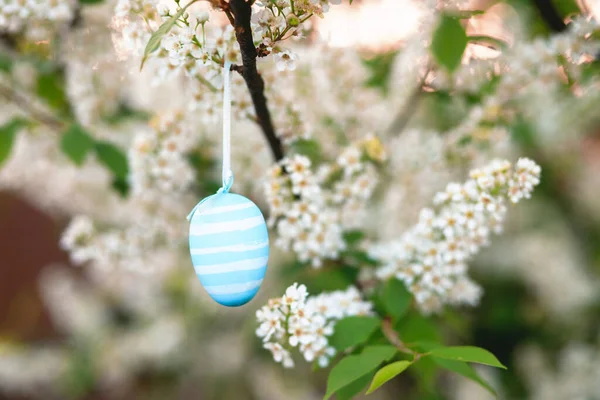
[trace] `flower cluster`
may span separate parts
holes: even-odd
[[[596,37],[600,29],[598,22],[590,17],[580,16],[570,22],[566,31],[547,38],[538,38],[532,41],[522,40],[506,50],[496,52],[491,59],[485,60],[474,58],[461,66],[452,77],[441,71],[436,71],[435,76],[431,83],[436,88],[451,89],[466,93],[475,93],[487,85],[493,84],[494,90],[483,97],[481,104],[471,108],[463,122],[448,132],[449,140],[459,147],[469,147],[460,145],[468,138],[467,143],[475,144],[483,139],[479,133],[489,134],[489,125],[497,123],[500,117],[514,118],[508,111],[517,109],[529,116],[540,132],[558,132],[578,121],[564,123],[566,104],[557,103],[555,96],[560,98],[565,82],[569,85],[581,78],[582,65],[595,57],[600,45]],[[554,97],[547,94],[554,91]],[[548,117],[551,112],[556,117]],[[569,114],[578,114],[574,110]],[[597,100],[593,98],[587,101]]]
[[[72,0],[64,0],[60,1],[52,0],[40,0],[36,1],[6,1],[0,2],[0,31],[17,32],[26,28],[31,36],[33,31],[40,28],[47,23],[56,24],[65,23],[72,20],[76,1]],[[36,37],[44,37],[33,34]]]
[[[127,53],[141,54],[147,43],[151,35],[151,29],[159,27],[154,22],[159,20],[159,16],[156,7],[158,3],[156,0],[119,0],[115,7],[112,23],[113,28],[118,32],[120,36],[119,40],[115,40],[115,45],[118,52],[123,53],[123,57]]]
[[[322,17],[325,12],[329,11],[330,4],[341,4],[341,0],[290,0],[268,1],[263,0],[255,3],[252,24],[255,40],[260,43],[259,49],[265,53],[273,53],[276,60],[277,69],[281,71],[297,69],[295,61],[297,57],[291,50],[279,48],[276,43],[293,37],[302,38],[311,27],[309,19],[314,15]]]
[[[278,235],[276,242],[277,246],[287,251],[292,250],[297,254],[301,262],[311,262],[313,266],[320,267],[324,258],[336,258],[344,247],[344,242],[342,238],[342,229],[338,221],[338,215],[326,205],[318,179],[310,169],[312,163],[306,156],[297,155],[290,158],[286,158],[270,169],[270,179],[265,185],[267,198],[270,206],[271,214],[269,220],[269,224],[276,227]]]
[[[131,184],[134,196],[148,196],[152,189],[158,193],[184,193],[193,183],[196,177],[185,155],[194,147],[195,138],[190,128],[183,119],[183,113],[175,112],[158,117],[150,122],[151,130],[139,133],[135,136],[133,145],[129,152],[129,158],[132,171],[131,176]]]
[[[240,51],[233,27],[229,25],[223,26],[211,22],[209,13],[191,6],[177,21],[175,25],[162,39],[158,50],[151,54],[151,59],[157,60],[154,66],[158,69],[153,76],[153,84],[169,82],[182,76],[187,80],[186,89],[189,99],[186,103],[190,112],[196,113],[205,124],[215,124],[220,118],[219,109],[221,103],[222,69],[225,61],[240,63]],[[117,5],[113,22],[113,26],[120,36],[115,42],[116,47],[121,49],[120,53],[133,53],[140,56],[153,31],[181,10],[182,5],[177,3],[173,11],[163,4],[158,5],[154,0],[139,0],[135,1],[121,0]],[[274,71],[263,71],[267,84],[267,95],[274,106],[272,112],[275,118],[280,121],[278,133],[284,143],[288,144],[300,137],[309,138],[309,128],[305,125],[298,106],[289,96],[282,95],[281,90],[272,87],[270,75],[278,69],[295,69],[291,66],[296,56],[288,51],[281,51],[271,65]],[[233,74],[232,79],[232,111],[235,118],[256,121],[255,112],[243,79],[239,74]],[[285,6],[266,1],[264,5],[276,9]],[[289,28],[283,35],[292,34],[296,30]],[[284,40],[283,36],[276,40]],[[253,23],[254,28],[260,27]]]
[[[531,399],[538,400],[585,399],[596,400],[600,398],[600,370],[597,366],[600,361],[600,353],[596,344],[583,343],[573,340],[555,356],[551,358],[542,352],[541,348],[531,345],[523,349],[518,367],[522,372],[530,389]]]
[[[315,267],[320,267],[325,259],[335,259],[346,247],[343,237],[344,230],[354,227],[362,222],[359,213],[363,210],[377,183],[377,175],[373,166],[368,160],[381,163],[385,158],[385,153],[376,137],[369,136],[362,141],[343,150],[334,163],[321,165],[316,174],[311,171],[311,162],[306,156],[298,155],[285,159],[271,168],[269,179],[264,185],[271,212],[269,224],[276,227],[278,237],[276,244],[283,249],[294,251],[301,262],[310,262]]]
[[[84,25],[71,28],[74,33],[67,38],[64,55],[67,73],[65,74],[67,95],[68,95],[78,122],[84,126],[97,128],[101,123],[103,118],[114,116],[123,101],[122,96],[130,82],[124,75],[123,65],[115,62],[115,54],[112,43],[105,39],[111,34],[110,28],[105,25],[105,21],[95,20]]]
[[[471,172],[471,179],[463,184],[449,183],[445,191],[437,193],[434,199],[435,209],[425,208],[421,210],[418,223],[404,234],[399,240],[373,246],[370,250],[370,255],[384,263],[377,272],[379,279],[388,279],[394,277],[404,282],[414,296],[420,309],[425,313],[438,312],[445,303],[456,304],[476,304],[481,294],[480,288],[466,276],[467,262],[483,246],[487,246],[491,233],[500,233],[507,209],[505,198],[515,203],[524,198],[529,198],[534,187],[539,183],[541,168],[531,160],[523,158],[519,160],[513,168],[510,162],[497,160],[482,169],[476,169]]]
[[[11,346],[4,343],[0,343],[3,348],[0,352],[0,386],[5,393],[15,396],[24,396],[33,398],[40,393],[48,394],[66,373],[69,366],[68,353],[63,349],[59,348],[45,347],[29,349],[23,349],[18,346]]]
[[[541,39],[516,45],[506,57],[504,61],[504,67],[508,73],[504,74],[497,94],[500,99],[507,99],[519,93],[535,90],[541,90],[548,85],[558,84],[563,78],[565,72],[568,76],[577,70],[572,67],[580,63],[587,54],[592,56],[599,50],[597,41],[589,39],[592,34],[598,31],[600,27],[595,20],[581,17],[572,21],[569,25],[569,29],[560,35],[555,35],[546,40]],[[564,64],[564,73],[560,71]]]
[[[272,299],[256,313],[259,326],[256,332],[257,336],[263,339],[264,348],[272,352],[275,361],[282,363],[284,367],[289,368],[295,366],[290,352],[291,348],[297,347],[307,362],[316,361],[320,367],[326,367],[331,359],[336,353],[334,348],[329,345],[328,336],[333,334],[336,321],[348,316],[369,315],[372,311],[372,304],[362,300],[359,291],[354,287],[350,287],[344,291],[329,292],[309,297],[306,286],[295,283],[288,288],[282,297]]]

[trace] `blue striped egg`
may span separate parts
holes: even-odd
[[[218,193],[201,201],[192,212],[190,220],[189,239],[191,258],[198,278],[211,297],[221,305],[232,307],[244,305],[256,295],[265,276],[269,254],[269,243],[267,227],[262,213],[254,203],[241,195],[230,193]]]

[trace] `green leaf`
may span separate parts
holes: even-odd
[[[433,349],[430,353],[430,355],[437,358],[454,360],[468,362],[478,363],[504,369],[507,368],[491,353],[484,349],[472,346],[454,346],[450,347],[441,347]]]
[[[408,310],[411,304],[412,296],[406,288],[404,283],[397,279],[393,278],[388,280],[385,285],[382,297],[382,301],[387,313],[396,319],[398,319],[404,315]]]
[[[337,400],[349,400],[353,399],[353,398],[367,387],[373,378],[375,372],[374,370],[369,373],[356,380],[352,383],[346,386],[339,390],[335,394]]]
[[[77,165],[81,165],[89,152],[94,146],[94,140],[82,127],[77,124],[72,124],[62,136],[60,144],[61,150]]]
[[[435,392],[436,385],[436,381],[438,374],[439,370],[439,366],[435,363],[431,357],[424,357],[413,363],[410,369],[411,375],[415,375],[420,392]]]
[[[368,253],[361,250],[357,250],[351,249],[344,252],[344,257],[347,257],[351,259],[351,264],[357,266],[370,266],[374,267],[379,265],[378,261],[370,257]]]
[[[293,153],[301,154],[309,158],[313,164],[319,163],[323,158],[321,149],[321,145],[315,140],[309,139],[298,139],[291,144],[290,147]]]
[[[392,346],[371,346],[365,348],[361,354],[357,355],[352,355],[344,358],[332,368],[327,381],[327,390],[323,400],[328,399],[339,390],[351,384],[357,380],[368,374],[379,366],[383,362],[388,360],[396,354],[396,349]]]
[[[461,19],[468,19],[474,16],[482,15],[485,14],[485,10],[459,10],[461,11],[451,12],[450,11],[450,15],[453,17]]]
[[[353,316],[342,319],[336,323],[334,333],[329,340],[331,345],[339,351],[362,344],[367,341],[370,336],[377,330],[380,325],[380,320],[375,317],[365,317]]]
[[[9,73],[12,71],[13,63],[12,59],[7,55],[9,54],[1,54],[0,52],[0,71],[4,72]]]
[[[155,51],[159,48],[162,38],[171,30],[177,21],[184,13],[189,6],[198,0],[191,0],[187,5],[182,8],[170,18],[161,25],[151,36],[145,48],[144,53],[140,67],[140,71],[142,69],[145,62],[151,53]]]
[[[409,361],[404,360],[389,364],[382,368],[376,373],[370,386],[366,393],[366,394],[370,394],[376,390],[384,384],[398,375],[408,368],[412,363]]]
[[[356,245],[365,238],[365,234],[363,231],[357,230],[351,230],[353,231],[348,231],[344,232],[343,237],[344,241],[348,244],[348,246],[352,247]]]
[[[118,192],[121,196],[125,198],[129,193],[130,186],[126,178],[122,177],[114,177],[114,178],[111,185],[114,190]]]
[[[468,42],[467,36],[465,31],[458,19],[448,15],[442,15],[439,25],[435,32],[432,40],[431,47],[434,56],[440,65],[444,67],[451,72],[457,69],[461,62],[463,54]]]
[[[99,161],[107,167],[118,178],[126,178],[129,170],[126,156],[118,147],[108,142],[97,142],[94,149]]]
[[[13,146],[16,135],[20,129],[27,125],[27,121],[21,118],[16,117],[5,123],[4,125],[0,126],[0,164],[1,166],[9,156]]]
[[[414,342],[410,343],[410,348],[411,348],[418,351],[419,352],[424,353],[429,352],[436,348],[443,347],[440,343],[433,341],[416,341],[418,342]]]
[[[361,355],[365,355],[378,357],[382,358],[382,361],[386,361],[390,359],[397,353],[397,349],[393,346],[389,345],[374,345],[363,348]]]
[[[577,0],[553,0],[552,2],[557,9],[560,15],[564,16],[568,16],[574,14],[581,14],[581,10],[578,4]]]
[[[113,113],[109,115],[104,116],[103,120],[112,125],[120,124],[129,120],[136,120],[146,122],[150,120],[151,115],[144,111],[133,109],[129,105],[125,103],[121,103]]]
[[[489,391],[492,395],[497,396],[495,391],[490,384],[480,377],[473,367],[468,364],[464,362],[452,360],[438,358],[434,358],[435,363],[441,367],[461,375],[476,382]]]
[[[358,275],[358,269],[356,268],[345,267],[324,269],[319,271],[311,270],[304,265],[303,269],[299,271],[300,273],[300,277],[294,279],[310,284],[311,290],[318,292],[325,291],[344,290],[356,280]]]
[[[390,52],[375,56],[371,58],[363,60],[364,65],[368,68],[369,76],[366,82],[366,86],[378,89],[385,95],[389,92],[389,81],[395,60],[398,53],[397,51]]]
[[[415,312],[409,314],[409,315],[401,319],[399,324],[396,325],[396,329],[405,343],[425,342],[440,342],[441,336],[436,325],[431,321],[433,320],[424,317]]]
[[[64,76],[62,72],[54,70],[55,71],[43,71],[38,74],[36,91],[38,96],[45,100],[48,105],[54,109],[59,111],[65,114],[69,112],[69,104],[65,90]]]

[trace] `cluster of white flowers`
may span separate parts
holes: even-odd
[[[320,267],[324,258],[335,259],[345,247],[342,235],[342,231],[336,212],[326,206],[318,179],[310,170],[311,162],[306,156],[297,155],[290,158],[286,158],[271,168],[269,181],[265,183],[266,195],[270,208],[269,226],[275,226],[278,236],[275,243],[279,247],[287,251],[293,250],[298,256],[301,262],[311,262],[313,266]]]
[[[44,38],[38,34],[44,31],[42,25],[67,23],[73,19],[74,11],[77,2],[74,0],[63,0],[59,1],[53,0],[20,1],[14,0],[5,0],[0,3],[0,32],[5,31],[13,33],[25,29],[29,31],[28,34],[41,38]],[[32,32],[37,30],[38,35]]]
[[[153,265],[163,269],[173,264],[170,260],[178,256],[171,250],[182,245],[186,239],[185,219],[181,217],[187,212],[195,200],[191,189],[196,177],[186,156],[193,147],[194,137],[182,118],[182,114],[175,112],[154,119],[150,130],[145,130],[135,136],[132,147],[129,152],[130,175],[129,177],[131,192],[127,200],[121,205],[128,213],[119,219],[109,221],[115,226],[109,227],[98,223],[101,229],[97,229],[96,225],[88,216],[76,216],[61,237],[61,246],[70,253],[72,261],[78,265],[89,263],[106,270],[121,268],[140,271],[151,271]],[[152,260],[165,260],[163,266]]]
[[[0,385],[1,391],[9,395],[18,396],[24,396],[33,398],[40,393],[53,394],[57,392],[57,384],[64,375],[69,366],[68,353],[62,348],[45,347],[28,349],[24,349],[17,345],[13,346],[0,342]]]
[[[596,400],[600,399],[600,370],[598,366],[600,362],[600,353],[597,346],[579,342],[572,342],[559,352],[557,360],[551,359],[546,355],[542,353],[541,349],[536,347],[528,347],[522,350],[519,366],[526,378],[527,385],[530,390],[531,400],[550,400],[577,399]]]
[[[361,142],[361,146],[350,146],[343,150],[333,166],[334,170],[329,172],[335,174],[337,170],[341,170],[341,177],[333,183],[331,191],[323,193],[326,199],[340,209],[340,222],[344,230],[361,227],[367,216],[366,205],[379,181],[378,173],[372,163],[366,162],[366,158],[376,162],[384,162],[386,155],[378,139],[369,135]],[[331,175],[321,184],[326,188]],[[321,173],[326,171],[332,166],[323,166]]]
[[[374,245],[370,250],[370,255],[384,264],[377,272],[379,279],[389,279],[395,277],[404,282],[414,296],[420,309],[425,313],[438,312],[444,304],[477,304],[482,291],[467,275],[467,263],[471,257],[488,244],[491,233],[500,233],[506,213],[506,198],[515,203],[524,198],[529,198],[534,187],[539,183],[541,168],[530,159],[519,159],[514,168],[510,162],[496,160],[484,168],[471,171],[471,179],[463,184],[449,183],[445,191],[437,193],[434,199],[435,209],[425,208],[421,210],[418,223],[398,240],[383,244]]]
[[[578,80],[582,72],[581,64],[592,59],[600,49],[600,44],[595,35],[600,29],[596,20],[586,16],[574,18],[569,24],[566,31],[547,38],[537,38],[532,41],[520,40],[513,47],[495,53],[495,57],[484,60],[474,58],[463,64],[451,77],[443,71],[436,71],[430,84],[436,88],[455,90],[467,93],[477,93],[486,85],[495,87],[492,93],[485,93],[481,103],[470,109],[466,118],[448,133],[449,141],[457,144],[467,139],[474,145],[481,141],[482,137],[477,133],[490,134],[488,125],[497,123],[500,118],[512,115],[507,111],[517,109],[531,118],[541,132],[564,129],[571,124],[563,124],[566,105],[557,103],[554,99],[560,96],[562,85]],[[463,151],[471,147],[460,145]],[[585,102],[597,100],[593,98]]]
[[[294,364],[290,350],[295,347],[300,351],[307,362],[316,361],[320,367],[325,368],[336,352],[334,348],[329,345],[328,337],[333,334],[336,321],[349,316],[362,316],[371,314],[373,305],[369,302],[362,300],[360,293],[354,286],[342,291],[328,292],[309,297],[306,286],[295,283],[286,290],[283,297],[270,299],[267,304],[257,311],[256,315],[259,325],[256,331],[257,336],[263,339],[263,347],[272,352],[275,361],[282,363],[285,368],[292,368]]]
[[[57,398],[68,397],[61,383],[74,365],[74,351],[88,350],[94,353],[99,350],[97,357],[89,358],[96,373],[96,384],[114,389],[125,386],[135,379],[137,373],[148,368],[169,369],[184,356],[185,316],[169,307],[163,287],[165,277],[160,275],[147,276],[141,283],[138,276],[121,273],[114,274],[108,279],[107,274],[100,278],[91,276],[86,279],[77,278],[63,266],[53,266],[42,271],[40,286],[42,296],[56,328],[69,337],[76,340],[86,339],[87,349],[76,350],[68,347],[44,348],[29,351],[17,346],[9,351],[0,351],[0,382],[4,389],[14,387],[15,392],[27,393],[25,389],[34,393],[51,393]],[[124,330],[119,317],[128,318],[129,328]]]
[[[152,79],[154,84],[168,82],[183,75],[187,81],[185,88],[189,98],[186,102],[189,112],[197,114],[204,124],[214,124],[220,119],[219,106],[221,104],[222,70],[225,60],[234,63],[240,63],[239,45],[236,39],[234,28],[230,25],[222,26],[209,20],[211,16],[203,9],[196,9],[194,4],[178,20],[176,25],[162,38],[159,49],[150,56],[158,62],[148,66],[157,68]],[[141,55],[152,32],[181,9],[182,5],[178,3],[173,11],[164,4],[158,4],[154,1],[141,0],[137,1],[120,0],[116,8],[113,26],[120,36],[115,43],[119,53]],[[295,69],[288,66],[297,57],[288,51],[282,51],[263,73],[267,84],[267,95],[272,106],[273,117],[279,122],[277,133],[286,145],[298,138],[308,138],[310,134],[295,100],[280,90],[287,85],[274,86],[276,71],[285,65],[287,69]],[[233,74],[231,87],[233,100],[232,111],[235,118],[255,121],[256,117],[248,91],[241,76]],[[283,5],[265,1],[263,5],[255,4],[255,8],[266,7],[273,8],[276,14]],[[284,35],[291,34],[296,30],[289,28]],[[320,10],[323,5],[309,6]],[[271,30],[266,30],[271,34],[279,35]],[[261,25],[253,24],[254,29]],[[254,12],[255,17],[261,13]],[[277,40],[284,40],[283,36]]]
[[[506,101],[518,94],[532,90],[547,90],[547,86],[560,83],[563,79],[565,73],[567,77],[579,69],[573,67],[579,64],[587,56],[594,56],[600,47],[597,40],[589,40],[591,35],[599,30],[600,26],[595,20],[584,17],[579,17],[571,22],[568,26],[568,30],[561,34],[555,35],[547,39],[540,39],[530,42],[518,43],[505,57],[503,64],[505,71],[497,92],[498,98]],[[564,63],[564,68],[561,73],[561,67]]]
[[[112,23],[113,27],[119,35],[115,40],[115,48],[124,58],[128,52],[141,55],[151,35],[153,29],[157,29],[158,12],[156,8],[158,2],[155,0],[119,0],[115,8]]]
[[[139,210],[140,221],[136,224],[129,224],[124,227],[117,226],[111,229],[100,229],[85,216],[78,216],[73,219],[61,237],[61,245],[64,250],[68,251],[73,262],[78,265],[91,263],[93,267],[107,272],[122,269],[144,273],[157,273],[162,270],[173,268],[181,254],[172,250],[183,245],[186,237],[185,220],[176,212],[156,214],[151,218],[148,210],[157,210],[157,205],[149,204],[146,210]],[[169,204],[164,201],[160,204]]]
[[[87,18],[91,21],[71,29],[73,34],[68,36],[63,54],[66,65],[66,91],[78,122],[82,125],[88,127],[96,127],[102,122],[102,118],[112,116],[122,102],[121,95],[125,92],[124,88],[130,83],[125,78],[122,64],[115,62],[115,54],[112,44],[105,39],[111,34],[103,19],[99,21],[93,18]],[[86,18],[87,13],[82,12],[82,18]]]
[[[376,137],[369,136],[357,145],[352,145],[343,150],[335,163],[322,165],[315,175],[311,169],[311,162],[306,156],[296,155],[285,159],[271,168],[268,180],[265,184],[265,190],[270,209],[269,225],[276,227],[278,237],[275,244],[286,251],[293,250],[301,262],[311,262],[313,267],[321,267],[324,259],[336,259],[346,247],[343,237],[344,230],[360,225],[362,220],[358,214],[365,206],[377,183],[377,176],[373,166],[366,158],[379,163],[385,159],[385,153]]]
[[[263,0],[255,3],[253,11],[252,24],[255,41],[260,43],[259,48],[266,53],[274,53],[277,69],[281,71],[288,70],[292,71],[296,69],[296,54],[289,49],[280,48],[276,43],[293,37],[298,38],[304,37],[311,28],[310,18],[314,15],[322,17],[329,9],[331,4],[341,4],[341,0],[287,0],[269,1]]]
[[[134,138],[133,145],[129,151],[129,158],[131,169],[131,174],[130,178],[132,191],[134,196],[150,197],[153,193],[159,197],[161,193],[175,194],[184,193],[191,187],[195,179],[195,175],[186,157],[190,150],[194,148],[196,139],[191,129],[183,118],[183,114],[178,112],[172,112],[156,118],[150,123],[151,129],[137,134]]]

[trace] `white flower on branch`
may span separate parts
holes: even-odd
[[[371,256],[383,263],[376,275],[381,279],[396,278],[404,282],[414,296],[421,311],[427,314],[439,311],[444,304],[477,304],[482,290],[466,276],[468,262],[481,247],[488,244],[491,233],[500,233],[507,209],[505,203],[508,198],[513,204],[524,198],[529,198],[534,188],[539,182],[541,169],[533,160],[522,158],[513,167],[509,161],[496,160],[485,167],[471,171],[471,179],[463,184],[449,183],[445,191],[437,194],[434,199],[435,209],[426,208],[421,211],[418,223],[399,239],[388,243],[374,245],[370,250]]]
[[[260,327],[256,330],[257,336],[263,339],[263,347],[271,351],[276,362],[282,363],[285,368],[292,368],[294,364],[291,354],[291,348],[298,348],[306,361],[311,362],[316,361],[320,367],[325,368],[335,353],[335,349],[329,345],[328,337],[333,334],[336,321],[348,316],[365,315],[371,315],[373,305],[369,302],[363,301],[357,288],[351,287],[344,291],[329,292],[314,296],[309,296],[305,286],[295,283],[286,290],[284,297],[271,299],[268,303],[255,313]]]
[[[372,164],[365,159],[371,154],[378,161],[385,159],[383,153],[374,145],[375,139],[367,136],[367,139],[345,148],[336,162],[322,166],[318,174],[314,174],[311,169],[312,163],[307,157],[299,155],[284,159],[272,168],[265,186],[265,192],[271,210],[270,225],[276,228],[278,235],[276,245],[286,250],[294,250],[301,262],[309,262],[318,269],[326,259],[336,259],[346,247],[343,237],[343,232],[361,224],[360,215],[379,180]],[[339,170],[341,177],[335,178]]]
[[[289,50],[286,50],[275,53],[277,69],[282,72],[287,70],[290,71],[294,71],[296,68],[296,62],[295,64],[296,56],[294,53]]]

